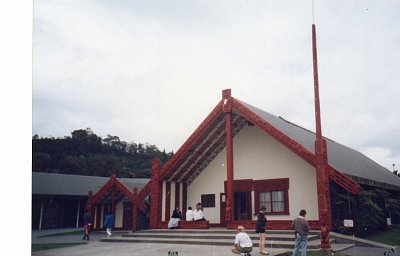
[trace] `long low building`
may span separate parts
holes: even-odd
[[[33,172],[32,175],[32,229],[44,229],[74,227],[82,227],[83,217],[87,203],[89,191],[96,192],[104,186],[110,179],[109,177],[88,176]],[[131,218],[123,216],[131,216],[132,206],[124,197],[120,197],[116,203],[115,209],[116,219],[116,228],[125,229],[130,229],[132,224]],[[143,186],[149,182],[149,179],[119,178],[118,180],[128,189],[131,191],[136,187],[140,190]],[[98,206],[102,217],[108,210],[107,203]]]

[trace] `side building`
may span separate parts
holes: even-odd
[[[107,177],[87,176],[32,172],[32,229],[44,229],[78,227],[82,227],[84,214],[88,199],[88,191],[98,192],[111,178]],[[132,206],[129,201],[124,196],[118,197],[115,205],[116,229],[131,229],[132,222],[131,217]],[[128,189],[131,191],[135,188],[141,189],[150,179],[143,179],[120,178],[118,180]],[[100,203],[96,206],[98,209],[99,217],[97,221],[100,224],[95,228],[100,229],[102,224],[102,220],[109,209],[110,203],[106,201]],[[142,223],[138,228],[146,228],[147,225],[144,217]]]

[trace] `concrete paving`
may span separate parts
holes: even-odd
[[[32,231],[32,244],[47,243],[74,243],[85,242],[86,244],[62,248],[32,252],[32,256],[85,256],[89,255],[98,256],[108,256],[112,255],[125,256],[164,256],[162,255],[168,256],[170,252],[178,252],[178,256],[196,256],[205,255],[214,256],[237,255],[230,252],[231,246],[217,246],[173,244],[136,243],[113,243],[99,242],[99,239],[106,237],[106,232],[92,232],[89,241],[83,241],[82,239],[83,235],[74,235],[47,237],[39,238],[39,236],[45,235],[53,233],[58,233],[72,231],[77,229],[62,229],[64,230]],[[271,252],[269,247],[270,256],[280,254],[286,251],[281,249],[273,248]],[[123,232],[114,232],[112,236],[121,236]],[[256,247],[251,255],[259,255]]]
[[[85,256],[89,255],[98,256],[108,256],[112,255],[125,256],[137,256],[141,255],[146,256],[169,256],[169,252],[178,252],[178,256],[194,256],[207,255],[211,256],[234,255],[230,250],[231,246],[220,246],[173,244],[136,243],[113,243],[99,242],[99,239],[106,237],[106,232],[92,232],[90,241],[82,241],[83,231],[81,235],[71,235],[39,238],[39,236],[48,234],[65,232],[77,230],[78,229],[59,229],[56,230],[32,231],[32,244],[47,243],[75,243],[84,242],[87,244],[62,248],[32,252],[32,256]],[[356,247],[355,249],[351,248],[341,252],[342,254],[352,256],[383,256],[387,249],[383,248],[369,247]],[[280,255],[288,249],[271,248],[267,248],[271,255]],[[114,236],[120,236],[128,232],[114,232]],[[254,247],[252,255],[258,255],[258,248]],[[390,254],[394,256],[400,256],[400,252],[396,252],[399,254]]]

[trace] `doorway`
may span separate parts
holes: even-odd
[[[234,220],[251,220],[251,205],[250,207],[251,193],[249,192],[234,192]]]

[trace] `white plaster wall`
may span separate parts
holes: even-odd
[[[215,208],[203,208],[204,213],[206,219],[210,221],[210,223],[220,223],[220,193],[224,193],[224,180],[226,180],[226,163],[225,165],[226,154],[224,149],[202,172],[187,188],[187,207],[192,206],[193,209],[195,209],[196,204],[201,201],[201,194],[215,194]]]
[[[281,144],[259,128],[255,126],[245,126],[233,140],[234,170],[234,179],[252,179],[256,180],[265,179],[289,178],[289,215],[270,215],[267,219],[274,220],[291,220],[298,216],[298,212],[302,209],[307,209],[307,218],[311,220],[318,220],[317,192],[315,168],[310,165],[301,158]],[[206,218],[212,223],[220,223],[219,204],[219,194],[224,191],[224,180],[226,180],[226,150],[224,149],[194,181],[188,187],[188,206],[193,206],[200,201],[201,194],[216,194],[216,208],[204,208]],[[254,211],[254,205],[252,205],[252,211]],[[254,204],[254,197],[251,202]]]
[[[115,207],[115,227],[118,228],[122,228],[123,224],[123,205],[122,201],[120,202],[118,202]]]
[[[165,180],[162,184],[162,207],[161,211],[162,210],[161,214],[162,218],[161,217],[162,221],[165,221],[166,217],[165,219],[165,210],[166,204],[165,206],[166,198],[166,184]]]

